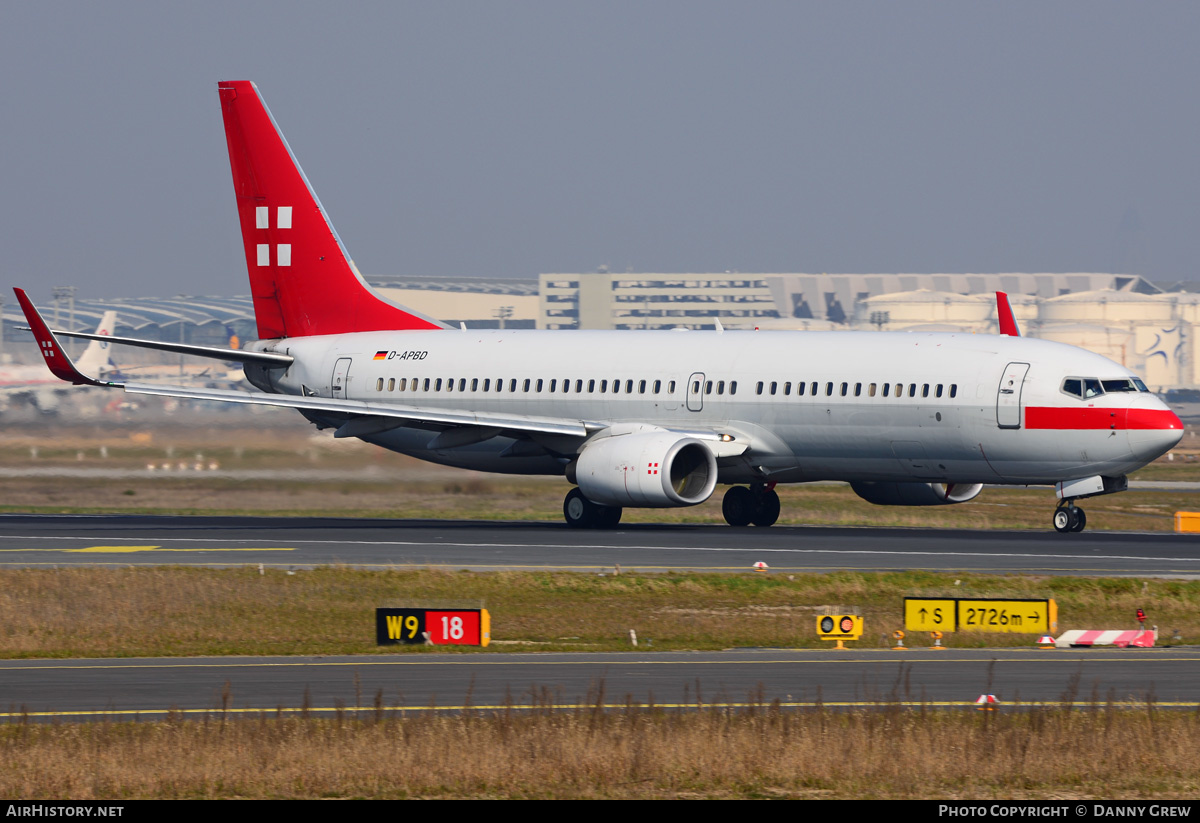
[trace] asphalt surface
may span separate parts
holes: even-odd
[[[370,568],[426,567],[480,570],[529,569],[632,570],[743,571],[762,561],[775,571],[912,570],[1190,578],[1200,575],[1200,535],[1093,531],[1065,535],[1050,531],[990,531],[806,527],[734,528],[723,526],[632,525],[611,531],[574,531],[559,523],[301,518],[224,517],[5,515],[0,516],[0,565],[30,566],[171,564],[221,566],[250,564],[297,569],[333,563]]]
[[[993,694],[1005,705],[1103,703],[1195,708],[1200,705],[1200,648],[1041,650],[1036,649],[911,651],[856,649],[843,652],[777,649],[733,650],[724,652],[567,654],[419,653],[351,657],[64,660],[0,661],[0,719],[103,716],[155,718],[170,712],[333,712],[356,709],[418,712],[472,708],[654,705],[676,707],[780,702],[786,706],[869,706],[892,702],[966,708],[981,694]]]

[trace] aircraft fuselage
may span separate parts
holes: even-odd
[[[1104,357],[1064,344],[1018,337],[938,333],[800,332],[443,330],[363,333],[265,341],[254,347],[296,357],[287,372],[246,369],[253,382],[267,391],[427,407],[661,426],[675,431],[716,430],[733,438],[718,454],[719,482],[843,480],[1015,484],[1046,484],[1091,475],[1120,476],[1143,466],[1173,446],[1183,434],[1178,418],[1151,392],[1112,391],[1085,398],[1062,391],[1066,378],[1135,381],[1131,371]],[[516,439],[497,435],[478,442],[435,442],[436,429],[401,426],[361,437],[380,446],[441,464],[508,473],[561,474],[573,448],[548,436]],[[336,426],[336,419],[314,415],[319,422]]]

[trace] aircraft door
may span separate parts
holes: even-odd
[[[686,391],[686,404],[689,411],[701,411],[703,406],[703,395],[705,379],[705,374],[700,372],[692,374],[688,380]]]
[[[345,399],[348,388],[349,372],[352,360],[352,358],[347,357],[337,358],[333,371],[331,382],[331,393],[333,398],[338,399]]]
[[[1010,363],[1005,368],[999,385],[996,410],[998,427],[1016,429],[1021,427],[1021,398],[1024,379],[1030,366],[1026,363]]]

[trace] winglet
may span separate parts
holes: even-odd
[[[39,344],[40,351],[50,371],[60,379],[77,385],[114,386],[119,384],[98,381],[83,374],[77,369],[22,288],[14,288],[15,294],[33,333]]]
[[[1007,296],[1006,292],[996,291],[997,312],[1000,334],[1009,336],[1020,337],[1020,331]]]

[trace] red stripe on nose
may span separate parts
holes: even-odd
[[[1183,424],[1177,415],[1169,409],[1129,409],[1127,413],[1127,428],[1132,429],[1171,430],[1183,430]]]
[[[1087,429],[1172,430],[1183,431],[1183,425],[1177,415],[1168,409],[1071,408],[1055,407],[1027,407],[1025,411],[1025,424],[1028,429],[1080,430]]]

